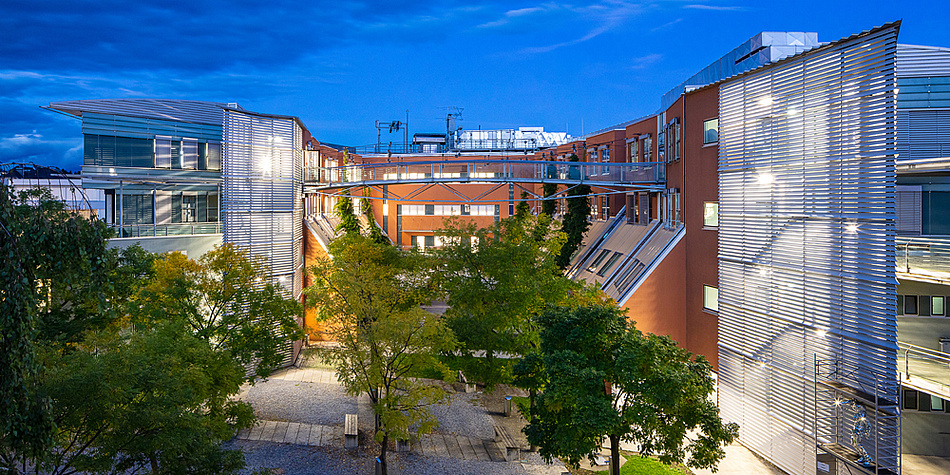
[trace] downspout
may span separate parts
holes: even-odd
[[[686,110],[685,103],[687,98],[685,89],[682,96],[682,107],[680,137],[680,143],[682,147],[681,163],[682,173],[682,187],[680,203],[682,222],[685,227],[686,212],[685,214],[686,202],[686,193],[687,188],[686,183],[686,175],[685,171],[686,167],[686,142],[685,138],[686,132],[685,126],[686,122]]]

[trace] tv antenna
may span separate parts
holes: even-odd
[[[374,123],[377,129],[377,140],[376,153],[380,153],[381,137],[381,131],[386,128],[390,134],[401,130],[407,131],[408,123],[408,110],[407,113],[407,122],[397,121],[383,122],[378,120]]]

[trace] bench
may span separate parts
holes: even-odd
[[[495,442],[504,446],[506,450],[505,453],[505,457],[506,461],[519,460],[520,456],[521,447],[515,442],[513,438],[505,427],[494,424]]]
[[[358,448],[358,419],[356,414],[346,414],[345,418],[344,437],[345,435],[344,447],[347,449],[354,449]]]

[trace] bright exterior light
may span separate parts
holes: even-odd
[[[757,180],[760,185],[771,185],[774,181],[774,177],[772,174],[768,173],[763,173],[758,175],[758,180]]]
[[[816,332],[817,336],[822,337],[826,336],[827,335],[827,331],[825,330],[817,330]]]
[[[758,104],[761,106],[766,107],[771,106],[773,103],[771,96],[764,96],[758,100]]]
[[[850,223],[846,225],[846,232],[850,234],[857,234],[858,228],[858,224],[856,223]]]

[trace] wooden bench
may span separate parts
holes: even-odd
[[[521,447],[515,442],[513,438],[505,427],[494,424],[495,438],[495,442],[500,444],[505,447],[505,457],[506,461],[519,460],[520,456]]]
[[[344,437],[345,435],[344,447],[347,449],[354,449],[358,448],[358,419],[356,414],[346,414],[345,418]]]

